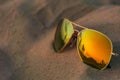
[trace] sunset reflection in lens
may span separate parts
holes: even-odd
[[[78,35],[77,42],[77,46],[80,57],[81,60],[85,63],[93,67],[101,70],[102,69],[106,68],[109,63],[111,58],[112,48],[112,44],[108,37],[107,37],[103,34],[97,31],[90,29],[84,29],[86,30],[82,30]]]

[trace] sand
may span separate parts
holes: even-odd
[[[120,50],[119,48],[120,46],[120,36],[119,38],[120,30],[120,12],[119,1],[115,0],[92,0],[91,2],[87,0],[82,1],[76,0],[76,2],[72,0],[63,0],[59,1],[49,0],[50,1],[44,0],[18,0],[10,0],[12,1],[5,0],[1,0],[0,3],[0,80],[119,80],[120,78],[119,73],[120,75],[120,70],[119,66],[120,56],[114,57],[112,58],[111,63],[112,69],[109,69],[102,71],[97,70],[92,68],[81,62],[77,53],[77,51],[76,47],[70,48],[70,47],[62,52],[61,53],[57,53],[53,50],[52,46],[52,42],[54,38],[55,28],[56,30],[56,24],[59,20],[60,18],[65,17],[66,17],[75,22],[81,25],[85,26],[89,28],[95,29],[102,32],[108,36],[112,40],[113,44],[113,51],[119,54]]]

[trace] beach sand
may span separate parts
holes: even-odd
[[[119,80],[120,78],[119,73],[120,75],[120,56],[113,56],[110,64],[111,64],[112,68],[101,71],[94,69],[87,65],[81,62],[78,55],[77,50],[75,46],[73,48],[69,47],[60,53],[57,53],[53,50],[52,45],[56,28],[56,26],[55,26],[61,18],[65,17],[79,24],[89,28],[97,30],[105,34],[112,40],[113,44],[113,52],[118,53],[119,55],[120,49],[120,36],[119,38],[120,30],[120,10],[119,1],[115,0],[104,0],[106,1],[100,0],[92,0],[91,2],[87,0],[83,1],[76,0],[75,4],[73,0],[66,0],[64,3],[64,0],[59,1],[49,0],[51,1],[43,0],[37,0],[33,1],[25,0],[17,1],[19,0],[13,0],[9,1],[7,0],[2,1],[2,0],[0,2],[0,80]],[[69,5],[65,4],[69,3]]]

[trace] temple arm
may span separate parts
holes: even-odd
[[[114,53],[111,54],[114,56],[118,56],[120,54]]]

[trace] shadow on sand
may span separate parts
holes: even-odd
[[[9,80],[9,79],[12,75],[13,71],[12,64],[13,64],[10,58],[7,54],[8,53],[3,52],[5,51],[0,50],[0,80]]]

